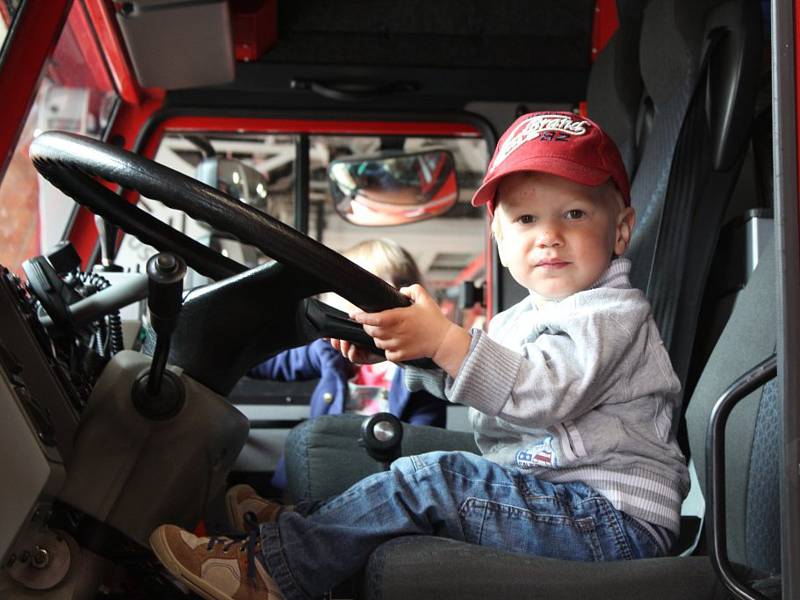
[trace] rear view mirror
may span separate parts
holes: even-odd
[[[263,211],[267,212],[268,193],[267,186],[268,180],[253,168],[244,164],[240,160],[212,157],[201,160],[196,169],[196,179],[248,204]]]
[[[458,188],[453,156],[448,150],[430,150],[418,153],[373,157],[349,157],[335,160],[327,168],[335,210],[344,219],[356,225],[373,226],[397,225],[420,221],[444,214],[457,202]]]

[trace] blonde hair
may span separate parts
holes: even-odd
[[[366,270],[382,279],[397,288],[410,286],[415,283],[423,284],[421,272],[412,256],[400,245],[390,239],[374,239],[361,242],[341,253],[343,255]],[[332,292],[326,292],[319,297],[322,301],[348,313],[356,307],[347,300]]]
[[[395,287],[406,287],[416,283],[422,283],[422,275],[416,263],[410,253],[394,241],[387,239],[374,239],[361,242],[341,253],[346,257],[368,271],[383,279]]]

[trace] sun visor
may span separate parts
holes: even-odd
[[[213,85],[230,82],[234,80],[234,52],[228,4],[224,0],[210,1],[141,0],[125,3],[123,9],[117,12],[117,17],[137,78],[142,86],[175,89]]]

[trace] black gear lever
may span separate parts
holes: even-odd
[[[101,263],[98,270],[105,271],[123,271],[122,267],[114,263],[114,258],[116,251],[116,243],[118,228],[108,221],[101,217],[96,215],[95,222],[98,233],[98,237],[101,253]]]
[[[168,418],[178,411],[183,401],[183,391],[179,379],[166,370],[167,361],[169,354],[171,337],[177,325],[182,302],[183,280],[186,273],[186,264],[181,258],[170,253],[159,253],[149,259],[146,268],[148,279],[148,306],[151,324],[157,338],[150,370],[137,379],[134,391],[134,402],[141,413],[151,418]]]
[[[153,359],[146,391],[152,396],[158,395],[169,352],[171,336],[177,324],[182,301],[183,281],[186,271],[186,266],[182,259],[170,253],[159,253],[149,259],[146,267],[149,284],[148,306],[152,326],[157,336]]]

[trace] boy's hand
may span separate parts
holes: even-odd
[[[386,358],[363,348],[350,341],[331,338],[330,342],[332,346],[351,362],[355,364],[373,364],[386,361]]]
[[[387,359],[396,362],[406,361],[425,357],[429,357],[452,376],[455,376],[469,349],[471,338],[467,332],[450,321],[444,316],[433,298],[420,285],[416,284],[409,287],[399,289],[400,293],[412,300],[413,304],[408,307],[387,310],[377,313],[355,313],[349,316],[364,327],[365,332],[373,338],[377,347],[385,350]]]

